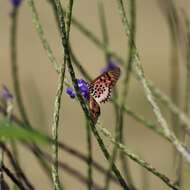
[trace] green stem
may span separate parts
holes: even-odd
[[[98,0],[98,9],[100,21],[100,27],[101,27],[103,43],[107,50],[109,43],[109,39],[107,26],[105,12],[103,2],[100,0]],[[107,64],[110,58],[109,52],[107,52],[109,51],[105,52],[105,61]]]
[[[156,87],[152,81],[148,80],[147,82],[148,82],[149,87],[151,90],[154,96],[164,105],[174,114],[176,115],[176,116],[180,121],[183,125],[178,125],[184,129],[189,135],[190,133],[190,121],[186,114],[175,105],[170,98],[159,89],[157,88]]]
[[[150,122],[149,122],[143,118],[144,117],[138,115],[126,106],[124,108],[125,113],[126,112],[136,120],[141,123],[145,126],[149,128],[150,129],[151,129],[157,133],[171,142],[172,140],[166,136],[164,132],[163,133],[163,129],[158,127],[154,124]],[[81,66],[84,73],[85,71],[85,70],[79,62],[78,62],[80,66],[81,69]]]
[[[160,128],[153,123],[147,120],[140,115],[133,111],[127,106],[125,104],[124,109],[124,111],[135,120],[140,123],[144,126],[147,127],[147,128],[152,130],[164,138],[170,141],[168,138],[166,138],[165,134],[162,129],[163,128]]]
[[[115,57],[115,59],[119,62],[123,62],[123,59],[119,56],[113,51],[103,43],[90,31],[75,18],[73,16],[72,20],[72,24],[76,27],[87,37],[95,44],[100,48],[105,51],[107,55]]]
[[[52,168],[52,174],[54,185],[54,189],[56,190],[60,190],[61,188],[58,171],[58,130],[59,120],[59,116],[61,101],[61,97],[63,90],[63,86],[65,74],[66,60],[67,62],[66,52],[64,55],[64,64],[61,65],[61,69],[60,72],[58,86],[55,101],[53,122],[52,129],[52,137],[55,142],[52,147],[53,147],[53,158],[54,162]],[[65,25],[60,25],[60,31],[61,33],[61,28],[64,27],[66,33],[65,37],[66,35],[65,43],[68,43],[69,39],[70,26],[72,13],[73,1],[70,1],[69,4],[68,10],[66,13],[66,27],[68,28],[65,28]],[[56,7],[59,3],[59,2],[55,0]],[[62,34],[61,37],[63,37]],[[58,10],[59,12],[59,9]]]
[[[56,7],[56,13],[59,18],[59,23],[61,34],[62,43],[64,50],[70,75],[78,97],[79,101],[87,119],[92,130],[107,160],[110,160],[110,156],[103,142],[96,129],[92,120],[91,121],[91,117],[85,102],[82,96],[79,91],[79,88],[77,84],[77,80],[75,76],[74,70],[72,65],[70,56],[69,47],[67,40],[67,36],[65,28],[64,14],[62,9],[61,4],[59,0],[54,0]],[[118,180],[123,188],[128,190],[129,188],[125,181],[121,175],[119,171],[115,165],[113,165],[113,168],[112,168]]]
[[[118,143],[116,139],[114,139],[111,133],[105,128],[98,126],[96,127],[109,139],[112,143],[117,145],[118,149],[121,151],[131,159],[146,169],[153,174],[159,178],[168,186],[174,190],[179,190],[179,188],[171,182],[171,181],[168,177],[161,173],[155,168],[151,166],[151,165],[140,158],[129,150],[124,144],[120,143]]]
[[[24,186],[21,181],[14,176],[14,172],[13,174],[4,164],[2,167],[5,174],[10,178],[14,185],[15,184],[19,189],[20,190],[27,190]]]
[[[170,78],[171,84],[171,90],[170,88],[171,99],[175,104],[175,105],[179,107],[179,74],[180,70],[179,69],[178,55],[177,44],[176,39],[175,41],[172,37],[173,44],[172,42],[171,59],[171,80]],[[173,129],[176,135],[179,137],[179,134],[181,130],[179,128],[179,119],[180,118],[176,117],[176,114],[172,114],[172,123]]]
[[[91,81],[92,79],[90,75],[83,67],[80,63],[78,59],[74,53],[72,48],[71,47],[70,45],[70,55],[72,59],[72,60],[76,67],[82,75],[87,81]]]
[[[163,129],[157,126],[153,123],[147,120],[140,115],[139,115],[133,111],[126,105],[124,105],[124,112],[125,112],[134,119],[140,123],[144,126],[152,130],[170,142],[172,142],[171,138],[167,137],[163,131]],[[169,102],[169,107],[171,107],[171,109],[176,109],[178,108],[173,106],[175,105],[167,99],[165,101],[165,98],[167,98],[166,95],[162,94],[162,92],[157,89],[152,83],[153,82],[147,81],[149,82],[149,86],[153,92],[156,97],[162,101],[163,96],[164,98],[163,104],[166,104],[166,106]],[[77,61],[77,67],[81,73],[84,73],[85,78],[87,75],[87,79],[90,81],[92,80],[91,78],[80,62],[76,58],[72,60]],[[113,99],[113,103],[118,107],[119,107],[120,103]],[[182,115],[186,117],[183,118],[188,118],[185,115]],[[189,121],[184,119],[184,121]],[[176,112],[178,112],[177,109]]]
[[[87,133],[87,142],[88,158],[88,179],[89,177],[88,182],[88,189],[90,190],[93,184],[92,171],[92,164],[93,160],[92,153],[92,143],[90,127],[87,121],[86,125]],[[73,61],[75,65],[79,70],[84,77],[88,80],[91,81],[91,78],[89,74],[84,69],[81,65],[76,57],[73,52],[70,46],[70,54]]]
[[[124,64],[125,70],[125,76],[123,80],[123,88],[121,102],[120,109],[119,128],[119,142],[123,143],[125,141],[123,133],[124,117],[124,105],[126,104],[126,100],[128,93],[129,84],[132,68],[133,54],[134,48],[133,43],[135,42],[136,24],[136,5],[135,0],[131,0],[130,3],[130,13],[131,27],[130,31],[131,35],[129,38],[128,47],[129,45],[129,56],[127,64]],[[122,153],[120,153],[120,157],[125,175],[127,180],[132,188],[134,189],[133,184],[132,177],[131,177],[128,165],[126,158]],[[125,14],[126,16],[126,13]]]
[[[184,125],[180,125],[184,127],[189,134],[190,132],[190,121],[186,115],[178,108],[174,104],[168,96],[162,92],[154,85],[153,86],[153,82],[148,79],[145,80],[150,84],[152,84],[151,91],[152,89],[152,92],[156,98],[161,99],[163,102],[171,112],[178,113],[176,114]],[[103,50],[104,52],[108,52],[110,56],[112,56],[117,60],[119,64],[123,65],[125,63],[124,59],[120,57],[117,53],[111,50],[110,47],[108,47],[106,48],[104,44],[89,30],[83,25],[75,18],[73,18],[72,21],[73,25],[82,33],[88,38],[99,48]],[[156,93],[156,91],[159,91],[163,96],[163,97]],[[134,72],[133,73],[134,75]]]
[[[168,21],[168,24],[170,32],[171,49],[170,68],[170,91],[171,99],[175,104],[175,105],[179,107],[180,105],[180,77],[180,69],[178,53],[178,48],[179,50],[178,44],[179,30],[178,32],[179,27],[179,23],[178,20],[179,20],[176,7],[174,3],[174,1],[170,1],[166,0],[168,1],[163,2],[163,10],[166,16],[166,20]],[[178,119],[177,114],[175,114],[171,113],[171,122],[173,130],[176,136],[182,140],[183,133],[184,131],[180,126],[179,117]],[[180,174],[182,163],[182,158],[174,148],[174,164],[176,167],[176,175],[178,179],[176,180],[180,183]]]
[[[33,190],[35,189],[29,180],[26,176],[22,169],[18,163],[15,159],[14,151],[12,154],[11,151],[2,143],[0,143],[0,146],[4,151],[9,161],[14,169],[15,174],[20,181],[22,180],[26,186],[27,186],[29,190]]]
[[[184,107],[183,109],[187,116],[189,116],[190,106],[190,72],[190,21],[186,13],[184,11],[184,18],[187,30],[187,48],[186,46],[187,51],[185,55],[186,55],[186,73],[185,90],[185,96]],[[189,168],[183,160],[182,159],[182,164],[180,170],[181,168],[179,179],[181,183],[180,182],[181,189],[185,189],[186,187],[186,183],[188,184],[189,175]],[[184,133],[184,137],[183,137],[186,144],[188,144],[189,140],[189,138],[188,134]],[[188,169],[188,173],[187,171]],[[187,184],[187,188],[188,186]]]
[[[176,115],[184,125],[179,125],[183,127],[184,127],[186,131],[190,134],[190,121],[188,117],[176,106],[175,105],[170,98],[156,87],[151,80],[147,79],[146,79],[149,84],[149,86],[151,89],[151,90],[155,97],[159,99],[169,110],[175,114],[176,112]],[[125,62],[120,56],[111,50],[110,49],[109,47],[106,49],[104,44],[100,42],[98,38],[90,31],[77,20],[76,19],[74,20],[73,18],[73,25],[74,25],[87,37],[98,47],[104,51],[107,52],[107,49],[109,49],[109,54],[117,59],[122,66]]]
[[[175,115],[177,115],[182,123],[184,123],[185,124],[180,126],[186,127],[185,128],[188,133],[190,133],[190,121],[186,115],[178,108],[174,104],[168,96],[162,92],[154,85],[153,86],[153,82],[148,79],[146,79],[149,84],[152,84],[151,89],[154,96],[163,102],[171,112],[178,113]],[[94,43],[97,47],[101,49],[108,54],[113,57],[117,60],[119,64],[123,65],[125,63],[124,59],[120,57],[117,53],[111,50],[110,47],[106,47],[94,34],[83,25],[75,18],[72,18],[72,24],[82,33]],[[156,90],[160,92],[157,94]],[[52,0],[48,0],[51,2],[52,2]],[[162,96],[163,94],[163,98]],[[134,72],[133,73],[134,75]]]
[[[144,126],[152,130],[161,136],[166,139],[170,142],[172,141],[171,139],[167,137],[163,131],[163,130],[164,129],[160,128],[153,123],[150,122],[146,120],[141,116],[132,111],[130,108],[125,105],[124,107],[124,111],[130,116],[140,123]],[[80,68],[82,67],[83,72],[87,72],[85,70],[79,62],[78,62],[80,66]],[[115,102],[117,106],[117,103],[119,106],[119,103]]]
[[[11,48],[11,67],[13,82],[16,99],[21,116],[26,126],[30,127],[31,126],[22,100],[22,96],[20,86],[19,78],[18,73],[17,56],[17,30],[18,16],[18,12],[19,8],[18,7],[14,7],[13,9],[12,16],[11,34],[11,42],[10,40]],[[38,160],[43,167],[46,171],[46,173],[48,173],[47,171],[49,171],[48,167],[49,167],[47,163],[45,165],[44,163],[46,162],[41,159],[42,158],[37,157]],[[37,145],[36,148],[38,148]]]
[[[189,113],[190,109],[189,110],[190,106],[189,108],[190,104],[189,105],[190,101],[190,84],[189,86],[190,82],[190,21],[188,17],[187,16],[186,14],[185,17],[185,18],[187,30],[187,46],[186,61],[186,71],[187,69],[186,73],[187,71],[186,76],[186,81],[185,96],[184,111],[187,115],[188,117]]]
[[[4,181],[3,177],[4,179],[3,174],[3,169],[4,155],[4,151],[1,147],[0,150],[0,189],[4,188],[3,187],[3,179]]]
[[[19,8],[15,7],[14,7],[12,12],[12,16],[11,33],[11,39],[10,43],[11,51],[11,68],[13,84],[14,89],[17,103],[18,103],[19,113],[20,111],[21,116],[25,122],[25,123],[29,124],[29,120],[24,106],[22,97],[20,85],[18,73],[17,56],[17,30],[18,12]]]
[[[65,61],[64,64],[61,65],[61,68],[59,76],[58,85],[55,99],[54,108],[53,118],[52,131],[52,139],[53,139],[55,143],[54,142],[52,146],[53,152],[53,156],[52,154],[53,159],[52,172],[52,176],[54,184],[54,189],[56,190],[60,190],[61,188],[58,171],[58,133],[59,119],[59,115],[61,104],[61,98],[63,90],[63,85],[65,73]]]
[[[138,52],[134,43],[133,42],[134,48],[133,55],[133,59],[132,64],[135,71],[138,77],[138,78],[142,85],[144,89],[146,97],[148,101],[152,107],[154,113],[158,121],[164,132],[167,137],[171,138],[172,143],[176,149],[184,158],[189,164],[190,162],[190,157],[188,152],[187,151],[172,132],[170,131],[169,127],[158,106],[155,100],[151,90],[145,77],[143,69],[141,63],[140,65],[140,60]],[[128,22],[124,12],[124,8],[122,2],[122,0],[117,0],[119,8],[119,12],[120,12],[124,27],[126,35],[129,36],[131,35]]]
[[[92,164],[93,160],[92,153],[93,149],[92,151],[92,139],[90,127],[88,123],[89,122],[86,122],[86,126],[87,130],[86,128],[87,134],[87,142],[88,158],[88,190],[91,190],[93,186],[93,171]]]
[[[52,64],[57,72],[59,73],[60,67],[60,66],[57,61],[49,44],[45,36],[42,25],[41,24],[39,18],[38,13],[37,11],[33,0],[27,0],[29,6],[31,10],[32,16],[32,20],[37,32],[40,39],[44,48],[47,53],[49,59]]]
[[[103,43],[106,48],[106,50],[109,44],[109,37],[107,28],[105,12],[103,3],[102,1],[98,1],[98,7],[100,24],[102,32]],[[115,163],[115,153],[117,149],[118,148],[114,149],[113,149],[109,163],[109,165],[105,178],[105,183],[104,190],[108,190],[110,186],[110,181],[113,164]],[[114,102],[113,105],[116,117],[115,118],[115,133],[117,137],[117,133],[119,114],[119,108]],[[106,51],[104,52],[105,56],[105,61],[106,65],[108,65],[111,57],[110,56],[108,51]],[[113,91],[113,98],[116,99],[118,95],[118,94],[115,88]]]

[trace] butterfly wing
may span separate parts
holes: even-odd
[[[89,105],[90,113],[93,121],[96,123],[100,114],[100,108],[99,104],[103,102],[105,102],[110,98],[111,94],[111,92],[116,83],[119,78],[120,74],[120,69],[121,68],[117,67],[113,69],[108,71],[109,72],[105,72],[92,81],[89,85],[89,90],[90,94]]]
[[[115,85],[120,75],[120,69],[121,68],[117,67],[113,69],[108,71],[109,72],[105,72],[92,81],[89,86],[90,95],[94,98],[97,103],[100,103],[105,102],[110,98],[112,89]]]
[[[100,107],[98,103],[96,101],[92,96],[90,96],[89,103],[89,108],[92,119],[95,124],[96,124],[97,121],[100,114]]]

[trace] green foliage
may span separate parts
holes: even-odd
[[[24,126],[19,126],[16,124],[9,121],[5,119],[1,120],[0,121],[0,136],[1,140],[5,141],[8,140],[15,140],[31,142],[38,144],[50,144],[50,139],[46,136],[43,134],[33,129],[29,129],[28,127]]]

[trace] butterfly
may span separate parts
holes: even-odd
[[[89,101],[89,108],[92,120],[96,125],[96,123],[101,112],[100,111],[100,104],[105,102],[108,101],[111,96],[111,92],[113,88],[118,80],[121,72],[119,67],[115,67],[108,71],[103,73],[92,81],[89,85],[89,92],[90,96]]]

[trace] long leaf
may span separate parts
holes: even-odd
[[[0,120],[0,138],[3,140],[23,140],[29,142],[34,142],[38,144],[41,143],[45,144],[49,144],[51,142],[49,138],[44,134],[42,134],[42,133],[32,129],[32,130],[26,127],[22,126],[17,126],[16,124],[12,123],[11,122],[4,119],[5,120]]]

